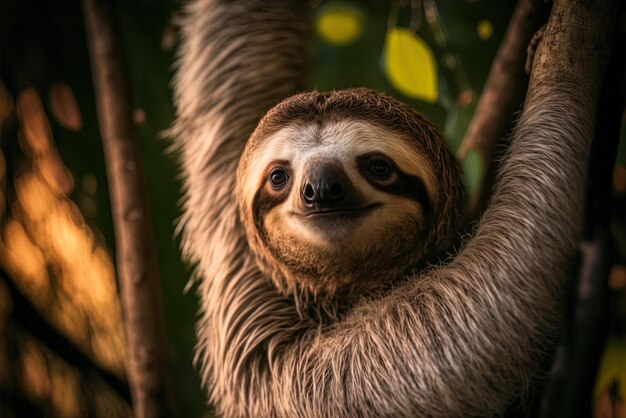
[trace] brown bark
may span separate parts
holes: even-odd
[[[113,0],[82,0],[95,91],[98,116],[106,163],[116,241],[116,257],[124,319],[127,353],[127,370],[133,403],[134,415],[138,417],[159,417],[174,416],[174,404],[167,361],[167,353],[158,270],[147,200],[147,188],[143,173],[136,131],[132,119],[133,110],[129,72],[124,52],[120,28]]]
[[[590,119],[595,121],[595,110],[598,106],[599,94],[606,71],[607,63],[611,54],[616,28],[619,0],[556,0],[542,41],[539,46],[534,62],[532,73],[532,82],[528,88],[526,103],[534,99],[536,91],[543,85],[558,86],[568,91],[574,90],[579,97],[591,100],[586,102],[585,112],[590,114]]]
[[[516,114],[524,100],[529,78],[525,71],[526,53],[530,41],[535,33],[548,18],[548,7],[539,0],[519,0],[517,4],[500,47],[495,57],[472,120],[457,152],[458,159],[462,161],[472,149],[478,151],[485,166],[481,184],[471,200],[468,211],[468,220],[475,220],[486,206],[495,180],[495,174],[498,162],[493,160],[497,142],[509,134]]]
[[[621,34],[612,41],[613,51],[605,76],[596,114],[594,141],[591,151],[586,195],[585,222],[580,248],[580,256],[576,281],[572,297],[572,313],[569,318],[566,336],[558,351],[561,357],[556,361],[545,389],[545,400],[541,417],[561,418],[591,417],[594,385],[602,352],[609,332],[610,316],[610,301],[608,281],[615,254],[615,247],[609,228],[612,204],[612,176],[619,138],[622,114],[626,98],[624,77],[626,65],[624,50],[617,46],[625,44]]]

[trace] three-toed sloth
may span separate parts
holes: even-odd
[[[291,296],[300,308],[319,308],[336,313],[337,304],[350,305],[356,298],[380,289],[421,268],[450,247],[450,240],[456,232],[462,203],[463,189],[456,161],[431,123],[410,108],[389,97],[363,88],[327,93],[302,93],[281,102],[263,118],[248,142],[239,166],[237,192],[241,218],[246,228],[248,241],[260,268],[285,296]]]
[[[185,193],[181,223],[184,256],[196,265],[202,314],[197,326],[198,339],[197,359],[208,394],[220,414],[230,417],[368,417],[405,416],[458,417],[497,415],[518,398],[535,374],[555,328],[563,279],[577,242],[588,140],[584,128],[558,124],[563,114],[575,111],[577,98],[564,91],[540,85],[521,118],[490,205],[471,239],[455,247],[463,195],[458,166],[431,122],[389,96],[362,89],[296,95],[272,107],[304,84],[309,21],[305,1],[202,0],[188,3],[182,25],[183,40],[175,86],[177,117],[173,130],[183,169]]]

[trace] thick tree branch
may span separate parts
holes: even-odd
[[[479,152],[485,168],[481,184],[471,200],[468,212],[468,220],[475,220],[486,206],[494,183],[497,164],[493,156],[497,143],[508,135],[511,130],[515,115],[523,102],[529,79],[524,69],[529,43],[535,33],[547,20],[549,9],[541,0],[519,0],[499,49],[495,57],[473,117],[457,153],[458,158],[462,161],[471,150]]]
[[[586,197],[585,220],[576,285],[572,290],[573,303],[565,340],[559,352],[560,356],[545,388],[545,400],[541,417],[565,418],[586,417],[592,414],[592,393],[601,355],[609,330],[609,299],[608,276],[614,261],[615,250],[609,229],[612,203],[612,178],[621,125],[621,121],[625,100],[625,55],[623,49],[616,46],[623,45],[623,37],[619,36],[614,43],[612,56],[608,66],[598,107],[593,145],[591,151]]]
[[[147,190],[140,158],[139,145],[131,116],[133,108],[131,94],[132,89],[115,6],[113,0],[83,0],[84,15],[96,97],[96,102],[107,170],[116,240],[116,257],[123,311],[127,351],[127,368],[135,417],[161,417],[174,415],[174,404],[167,361],[167,352],[156,253],[147,201]]]

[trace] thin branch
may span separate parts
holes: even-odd
[[[131,94],[132,88],[117,15],[116,2],[111,0],[82,0],[96,98],[96,102],[107,170],[116,240],[116,257],[123,311],[127,351],[127,368],[135,417],[165,417],[174,416],[174,401],[167,359],[167,354],[157,261],[147,200],[147,189],[144,177],[135,127],[131,117],[133,109]]]
[[[475,220],[486,206],[495,180],[495,174],[498,162],[493,160],[497,142],[507,136],[511,130],[516,113],[523,102],[526,92],[529,78],[524,69],[526,60],[528,44],[537,30],[547,21],[549,8],[539,0],[519,0],[512,16],[503,40],[491,66],[489,74],[471,122],[458,150],[457,155],[462,162],[471,150],[478,151],[485,166],[482,183],[472,198],[468,212],[468,220]]]

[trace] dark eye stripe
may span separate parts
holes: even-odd
[[[380,179],[388,179],[392,173],[392,169],[391,165],[384,160],[380,159],[375,159],[370,162],[367,171],[372,175]]]
[[[252,210],[253,220],[257,230],[262,239],[265,241],[266,233],[264,225],[264,219],[267,213],[273,208],[286,200],[289,195],[288,190],[280,193],[271,192],[265,185],[259,189],[255,195],[252,202]]]
[[[375,153],[360,155],[356,161],[358,167],[361,173],[368,172],[372,163],[378,160],[387,161],[391,166],[391,171],[396,174],[395,179],[390,183],[382,183],[368,175],[364,175],[364,178],[375,188],[379,190],[408,198],[417,202],[421,205],[426,215],[430,214],[431,208],[431,200],[422,179],[416,176],[409,175],[398,168],[388,157]]]
[[[288,172],[292,170],[289,161],[281,160],[271,161],[266,170],[271,170],[266,175],[265,180],[255,194],[252,203],[252,215],[255,226],[262,240],[267,244],[266,239],[266,232],[264,226],[264,219],[266,214],[274,207],[285,201],[289,195],[292,186],[291,182],[288,182],[289,178]],[[286,177],[285,181],[277,187],[272,183],[271,178],[276,171],[282,171]]]

